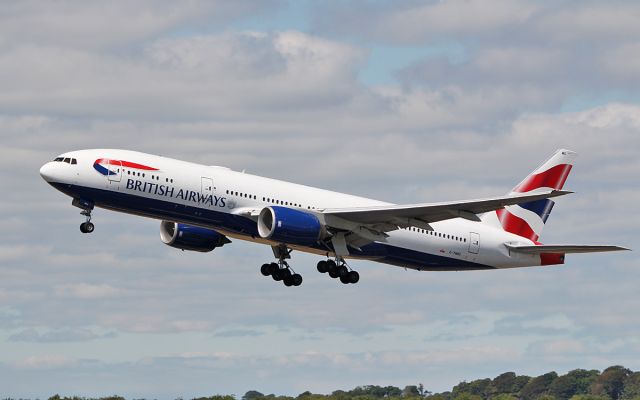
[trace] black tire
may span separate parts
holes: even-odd
[[[349,271],[347,267],[343,265],[342,265],[338,267],[337,268],[337,273],[340,278],[346,277],[348,275]]]
[[[334,278],[339,278],[338,272],[337,269],[333,269],[335,270],[330,270],[328,273],[330,277],[336,279]]]
[[[270,265],[268,264],[263,264],[260,269],[260,271],[263,276],[267,276],[271,275],[269,269],[270,269]]]
[[[284,285],[288,287],[293,286],[294,283],[293,280],[292,276],[287,276],[289,277],[285,277],[283,280]]]
[[[289,279],[292,275],[291,271],[289,269],[285,268],[286,269],[281,269],[279,272],[281,279],[284,280]]]
[[[86,227],[86,223],[81,223],[80,226],[80,231],[83,233],[87,233]]]
[[[359,273],[356,271],[350,271],[347,276],[348,281],[352,284],[356,284],[359,280]]]
[[[327,268],[327,272],[331,275],[332,273],[332,271],[334,275],[337,271],[337,265],[334,260],[330,260],[326,261]]]
[[[322,260],[318,262],[317,267],[318,272],[322,273],[326,273],[328,270],[328,268],[327,261]]]
[[[277,272],[273,274],[272,275],[273,280],[277,281],[281,281],[282,279],[280,272],[280,270],[277,270],[279,271],[275,271]]]
[[[270,265],[269,263],[269,268],[268,270],[270,275],[274,275],[278,272],[279,268],[278,264],[276,263],[271,263]]]
[[[89,222],[87,222],[85,227],[86,233],[92,233],[95,229],[95,227],[93,223]]]
[[[341,283],[345,284],[349,284],[350,283],[347,276],[343,276],[339,278],[341,282]]]
[[[301,275],[296,273],[297,274],[292,275],[292,279],[294,287],[295,286],[299,286],[302,284],[303,280],[302,276]]]

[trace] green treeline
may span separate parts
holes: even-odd
[[[640,372],[634,372],[621,366],[612,366],[603,371],[578,369],[571,371],[564,375],[559,375],[554,371],[536,377],[520,376],[512,372],[506,372],[492,379],[489,378],[460,383],[447,392],[433,393],[424,388],[422,384],[407,386],[402,389],[392,386],[383,387],[374,385],[360,386],[348,391],[337,390],[328,395],[305,392],[295,397],[286,396],[268,395],[252,390],[245,393],[240,400],[423,400],[640,400]],[[232,395],[216,395],[214,396],[197,398],[192,400],[238,400]],[[49,400],[95,400],[82,397],[63,397],[56,395],[49,398]],[[99,398],[99,400],[126,400],[118,396]]]

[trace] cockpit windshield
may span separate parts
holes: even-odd
[[[73,158],[63,157],[57,157],[52,161],[57,162],[64,162],[69,164],[76,165],[77,163],[77,159]]]

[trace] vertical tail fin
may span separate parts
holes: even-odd
[[[536,243],[555,203],[550,198],[507,207],[481,216],[481,221],[500,227],[506,231],[527,238]],[[573,162],[577,154],[571,150],[561,149],[555,152],[553,156],[546,161],[530,174],[512,190],[510,194],[534,192],[538,190],[562,189],[565,182],[572,168]]]

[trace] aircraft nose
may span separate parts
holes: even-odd
[[[39,172],[41,176],[45,181],[50,182],[54,180],[54,169],[55,169],[51,162],[48,162],[42,166]]]

